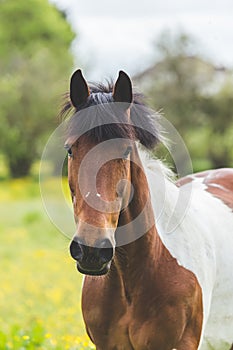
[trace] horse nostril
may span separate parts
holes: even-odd
[[[99,252],[99,257],[103,263],[110,262],[108,261],[112,260],[114,252],[114,249],[111,243],[108,239],[104,239],[106,240],[101,241],[98,246]]]
[[[81,261],[83,258],[83,253],[82,244],[80,243],[76,240],[72,240],[71,244],[70,245],[70,253],[73,259],[78,260],[76,261]]]

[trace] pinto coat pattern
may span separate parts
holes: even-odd
[[[137,141],[151,150],[161,138],[152,117],[151,112],[132,91],[130,78],[122,71],[114,86],[88,86],[79,69],[72,75],[70,96],[75,112],[68,123],[66,146],[69,155],[68,166],[68,176],[77,228],[70,247],[71,256],[76,260],[78,270],[86,275],[84,280],[82,298],[82,310],[87,331],[97,350],[229,350],[233,341],[233,256],[232,252],[233,244],[233,170],[227,169],[193,175],[180,180],[176,184],[166,175],[166,171],[159,161],[150,159],[138,147]],[[181,218],[177,205],[181,190],[191,193],[190,199]],[[114,204],[114,210],[100,210],[100,202],[108,207]],[[110,117],[108,124],[95,126],[95,120],[104,121]],[[96,175],[94,189],[92,185],[93,174],[101,162]],[[109,140],[113,141],[106,147],[101,147],[102,143]],[[94,114],[87,112],[94,106],[98,106]],[[135,105],[141,106],[141,114],[136,113]],[[71,106],[69,101],[63,111],[67,111]],[[176,225],[169,226],[171,220]],[[117,103],[121,104],[119,108],[115,108]]]

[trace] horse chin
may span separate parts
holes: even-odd
[[[111,261],[110,261],[99,269],[85,268],[81,267],[77,262],[77,268],[80,273],[90,276],[102,276],[107,274],[110,269],[111,263]]]

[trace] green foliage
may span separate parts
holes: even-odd
[[[69,75],[73,60],[69,49],[74,35],[63,14],[45,0],[35,0],[25,1],[9,0],[0,2],[0,51],[1,57],[0,68],[1,72],[0,89],[1,98],[0,103],[0,146],[8,164],[12,176],[15,177],[27,175],[33,161],[38,158],[47,135],[56,125],[57,105],[61,94],[65,89],[63,77]]]
[[[63,51],[68,49],[74,36],[69,25],[66,20],[64,14],[58,10],[46,0],[1,0],[0,5],[1,9],[0,14],[0,40],[1,44],[0,49],[0,55],[8,59],[9,51],[17,52],[18,51],[22,52],[27,56],[34,56],[35,52],[41,49],[47,48],[56,55],[59,53],[63,55]]]
[[[202,170],[207,167],[214,167],[233,166],[233,114],[232,109],[233,97],[233,81],[232,72],[225,69],[218,69],[210,62],[204,59],[199,55],[192,53],[197,50],[197,43],[191,38],[185,34],[181,34],[174,38],[166,31],[161,37],[157,44],[157,50],[160,55],[160,62],[156,63],[152,68],[142,74],[138,78],[138,82],[142,87],[149,99],[153,108],[157,110],[161,110],[165,116],[176,128],[183,138],[189,150],[194,166],[194,171]]]

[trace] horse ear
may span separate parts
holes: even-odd
[[[77,69],[73,74],[70,81],[70,98],[72,103],[74,107],[78,108],[81,105],[85,103],[90,93],[86,80],[84,78],[80,69]]]
[[[132,86],[132,85],[131,81],[129,77],[125,72],[121,71],[120,70],[118,78],[114,86],[113,93],[113,98],[115,102],[131,103],[133,99]]]

